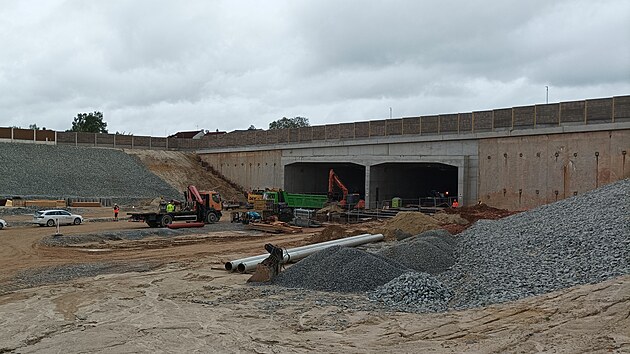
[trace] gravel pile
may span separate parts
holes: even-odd
[[[227,231],[241,231],[245,230],[245,225],[238,223],[231,223],[222,222],[206,225],[202,228],[184,228],[180,229],[158,228],[107,231],[76,235],[52,236],[46,236],[41,239],[39,243],[45,246],[60,247],[88,243],[92,243],[104,241],[135,240],[140,240],[149,237],[173,237],[194,234],[201,234],[210,232]]]
[[[43,198],[89,197],[113,197],[117,202],[138,200],[160,196],[167,198],[179,198],[179,192],[151,172],[136,158],[116,149],[90,148],[66,146],[54,146],[35,144],[22,144],[0,143],[0,176],[3,176],[3,181],[0,185],[0,196],[12,196],[16,195]]]
[[[360,250],[338,246],[333,246],[308,256],[279,274],[274,280],[275,284],[290,288],[299,288],[324,291],[341,292],[347,293],[352,292],[362,292],[373,290],[408,271],[406,267],[392,260]]]
[[[396,310],[408,312],[437,312],[446,311],[448,302],[452,295],[451,291],[447,288],[438,280],[434,277],[425,273],[410,272],[405,273],[373,291],[368,293],[368,298],[373,301],[380,302],[387,306]]]
[[[617,276],[630,273],[630,180],[626,179],[590,192],[495,221],[480,221],[460,235],[459,260],[451,270],[438,276],[455,294],[449,306],[454,309],[470,308],[515,300],[577,285],[600,282]]]
[[[82,277],[93,277],[102,274],[107,274],[131,272],[146,272],[156,268],[158,264],[142,262],[136,263],[107,262],[103,263],[92,263],[74,264],[39,268],[26,270],[19,273],[12,279],[10,285],[0,289],[0,294],[21,289],[35,287],[48,284],[63,282]]]
[[[422,272],[433,274],[444,272],[456,262],[457,258],[456,251],[457,239],[451,235],[448,231],[442,230],[430,230],[419,235],[408,238],[380,250],[376,254],[396,261],[411,269]]]

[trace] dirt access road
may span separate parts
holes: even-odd
[[[0,294],[0,352],[40,353],[51,352],[247,352],[266,353],[323,352],[362,353],[371,352],[555,352],[630,352],[630,275],[598,284],[577,287],[515,302],[478,309],[437,314],[410,314],[389,312],[369,302],[361,294],[347,295],[284,289],[272,286],[252,286],[245,283],[248,275],[228,273],[222,269],[224,260],[260,253],[264,244],[270,242],[290,247],[303,243],[309,234],[285,235],[253,235],[240,231],[212,231],[208,225],[202,233],[170,237],[150,237],[137,240],[111,240],[60,247],[43,246],[40,241],[55,232],[51,229],[27,226],[0,231],[0,286],[10,284],[15,275],[53,265],[98,264],[109,262],[129,264],[151,262],[152,266],[141,271],[126,271],[75,278],[52,284],[32,286]],[[145,225],[125,222],[95,222],[61,229],[65,237],[102,230],[144,230]]]

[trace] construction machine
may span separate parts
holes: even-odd
[[[203,226],[203,224],[209,224],[218,222],[222,215],[222,204],[220,194],[215,191],[198,191],[195,186],[189,185],[184,193],[185,202],[171,202],[180,208],[170,211],[166,211],[163,207],[157,212],[147,212],[141,213],[137,212],[129,213],[130,217],[130,221],[146,222],[151,227],[183,227],[188,225]],[[189,224],[173,224],[174,221],[185,221]]]
[[[256,201],[261,200],[263,199],[263,195],[265,191],[266,190],[256,189],[255,189],[250,192],[247,193],[247,203],[249,208],[249,206],[253,207]]]
[[[344,208],[351,207],[355,207],[359,209],[365,208],[365,201],[361,199],[359,193],[354,193],[350,194],[347,188],[340,179],[338,175],[333,171],[335,170],[331,168],[329,172],[328,187],[328,197],[330,202],[336,200],[335,195],[334,189],[335,185],[342,191],[342,196],[338,203],[338,205]]]
[[[325,206],[328,199],[326,195],[312,194],[289,193],[282,190],[277,191],[266,191],[264,192],[261,208],[255,207],[255,210],[260,210],[264,212],[271,209],[278,217],[280,221],[289,222],[293,219],[293,214],[295,209],[319,209]]]

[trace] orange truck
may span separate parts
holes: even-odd
[[[185,199],[184,203],[177,203],[180,209],[171,211],[161,210],[157,212],[148,212],[138,213],[140,212],[127,213],[130,217],[130,221],[145,222],[151,227],[166,227],[178,221],[183,221],[189,223],[193,222],[206,224],[210,224],[218,222],[222,215],[222,204],[220,194],[214,191],[198,191],[195,186],[190,185],[184,193]]]

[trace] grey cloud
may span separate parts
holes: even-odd
[[[82,111],[103,110],[110,129],[141,134],[163,134],[178,130],[201,128],[229,130],[254,126],[266,128],[269,122],[284,116],[306,115],[312,124],[385,118],[393,106],[395,116],[412,116],[540,103],[546,85],[550,85],[555,100],[628,94],[630,90],[629,53],[630,3],[621,0],[597,1],[403,1],[276,1],[263,4],[253,1],[70,1],[4,1],[0,7],[0,125],[27,125],[33,123],[66,130],[75,114]],[[173,127],[166,132],[147,126],[149,116],[157,127]]]

